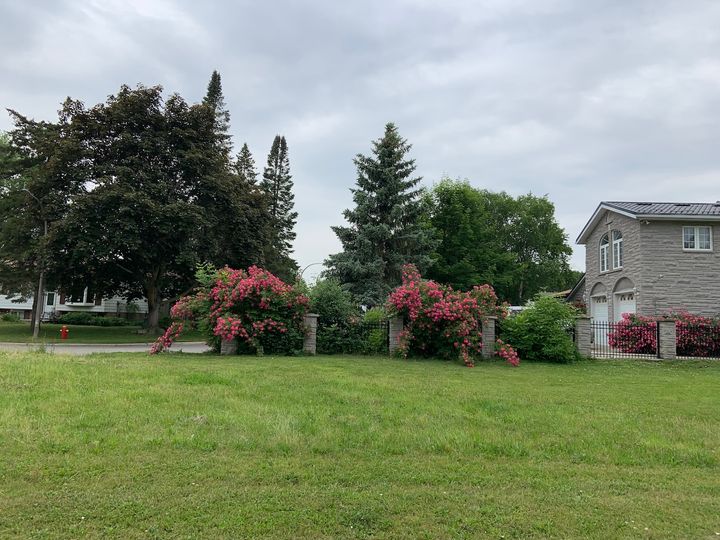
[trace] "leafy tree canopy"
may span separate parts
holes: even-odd
[[[429,222],[436,232],[439,243],[433,255],[434,263],[428,274],[432,279],[466,290],[477,284],[490,283],[502,299],[519,305],[543,290],[560,290],[572,287],[577,276],[568,266],[568,257],[572,252],[564,232],[555,219],[554,206],[546,197],[539,197],[529,194],[515,198],[504,192],[497,193],[473,188],[469,183],[443,179],[426,198],[429,211]]]

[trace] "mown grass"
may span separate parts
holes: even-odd
[[[437,361],[411,362],[368,357],[259,358],[176,355],[157,357],[123,354],[76,357],[0,352],[0,537],[243,538],[713,538],[720,529],[720,363],[587,362],[569,366],[524,364],[516,370],[500,363],[483,363],[472,369]]]
[[[154,341],[155,337],[145,334],[140,334],[140,326],[128,326],[108,327],[73,325],[68,325],[69,337],[67,341],[61,341],[60,331],[63,325],[59,324],[42,323],[40,333],[39,342],[44,343],[93,344],[111,344],[148,343]],[[0,322],[0,342],[33,343],[32,332],[29,324],[25,322],[15,323]],[[203,337],[198,332],[188,331],[181,336],[179,341],[203,341]]]

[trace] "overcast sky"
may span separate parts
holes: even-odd
[[[224,1],[118,0],[36,1],[0,0],[0,104],[39,119],[51,119],[66,95],[94,105],[126,83],[160,84],[194,102],[202,99],[212,69],[220,70],[237,150],[247,140],[259,166],[263,165],[275,133],[287,136],[299,215],[295,255],[301,267],[322,260],[340,247],[329,226],[342,223],[341,210],[350,205],[355,175],[352,156],[370,151],[370,141],[382,135],[384,123],[393,120],[410,143],[423,182],[429,186],[444,176],[467,179],[476,187],[549,196],[572,243],[600,200],[713,201],[720,199],[720,0],[502,0]],[[584,269],[584,248],[574,245],[573,267]],[[11,127],[5,114],[0,115],[0,131]]]

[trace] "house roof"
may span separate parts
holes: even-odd
[[[720,220],[720,201],[713,203],[654,202],[635,202],[603,201],[599,205],[577,238],[576,243],[584,244],[587,238],[597,224],[604,211],[612,211],[634,219],[653,220],[675,220],[679,219],[688,220]]]
[[[720,202],[712,203],[672,203],[650,202],[604,202],[605,205],[638,215],[687,216],[685,215],[702,216],[720,216]]]
[[[585,286],[585,283],[586,275],[584,272],[578,281],[574,286],[568,293],[565,298],[568,298],[573,297],[581,288]]]

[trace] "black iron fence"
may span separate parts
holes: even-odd
[[[389,350],[389,322],[386,320],[369,322],[361,320],[357,321],[351,321],[335,324],[318,324],[317,333],[317,353],[322,354],[387,354]]]
[[[676,324],[676,354],[678,357],[691,358],[720,358],[720,326],[713,324],[689,324],[679,320]]]
[[[657,324],[653,322],[628,323],[624,321],[617,323],[602,321],[592,321],[591,326],[591,355],[596,358],[657,358],[659,338]]]

